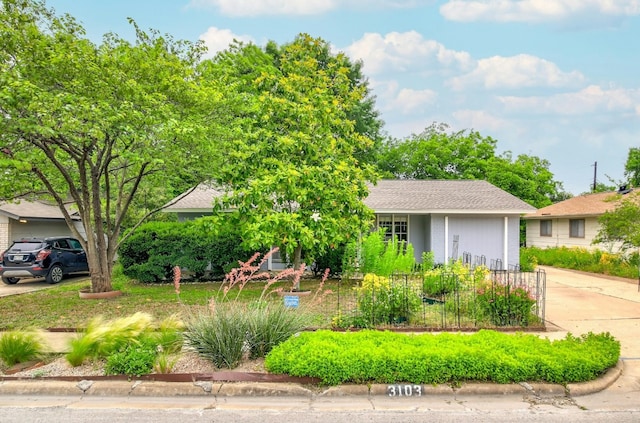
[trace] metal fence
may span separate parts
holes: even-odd
[[[432,330],[456,330],[505,327],[518,328],[543,328],[545,323],[546,273],[542,270],[531,272],[523,272],[516,268],[505,270],[491,270],[484,267],[468,268],[463,274],[443,271],[427,272],[423,274],[397,274],[388,278],[366,277],[358,283],[342,282],[338,287],[337,320],[341,327],[395,327],[420,328]]]

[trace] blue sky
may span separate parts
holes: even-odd
[[[177,39],[204,40],[212,54],[225,48],[234,38],[262,45],[271,40],[285,44],[302,32],[327,40],[334,48],[362,61],[387,133],[399,139],[417,133],[434,122],[446,123],[454,130],[472,129],[497,140],[497,153],[529,154],[548,160],[556,179],[563,183],[565,190],[575,195],[589,191],[597,167],[597,181],[616,185],[623,177],[624,164],[630,147],[640,147],[640,0],[105,0],[47,0],[47,4],[59,13],[69,13],[83,23],[89,38],[98,43],[104,33],[111,32],[133,39],[133,31],[126,18],[131,17],[144,29],[152,28],[172,35]]]

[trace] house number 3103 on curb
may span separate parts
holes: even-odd
[[[394,385],[388,385],[387,389],[387,393],[389,397],[405,397],[418,396],[418,397],[422,395],[422,385],[414,385],[408,384],[402,385],[396,384]]]

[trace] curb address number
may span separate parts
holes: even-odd
[[[397,385],[388,385],[387,389],[387,393],[389,397],[401,397],[422,396],[422,385],[413,385],[409,384],[401,385],[395,384]]]

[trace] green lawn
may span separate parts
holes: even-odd
[[[100,315],[106,319],[110,319],[128,316],[136,312],[147,312],[157,319],[162,319],[174,314],[184,317],[207,307],[211,299],[221,298],[220,282],[192,283],[182,283],[180,296],[176,295],[173,284],[140,284],[120,281],[114,282],[114,289],[123,290],[123,295],[117,298],[100,300],[79,298],[78,290],[88,287],[88,281],[67,283],[31,293],[9,296],[0,298],[0,314],[2,318],[0,329],[53,328],[82,328],[92,317]],[[303,280],[300,288],[313,290],[310,296],[301,298],[301,308],[308,308],[316,317],[316,321],[319,326],[327,326],[335,310],[332,295],[327,295],[322,302],[313,299],[313,292],[318,286],[320,280]],[[265,284],[257,282],[246,284],[236,302],[243,303],[260,297]],[[325,288],[336,290],[337,281],[327,280]],[[271,301],[284,301],[280,296],[273,294],[268,297]],[[238,291],[229,291],[228,298],[234,301]],[[275,284],[271,289],[279,287]]]

